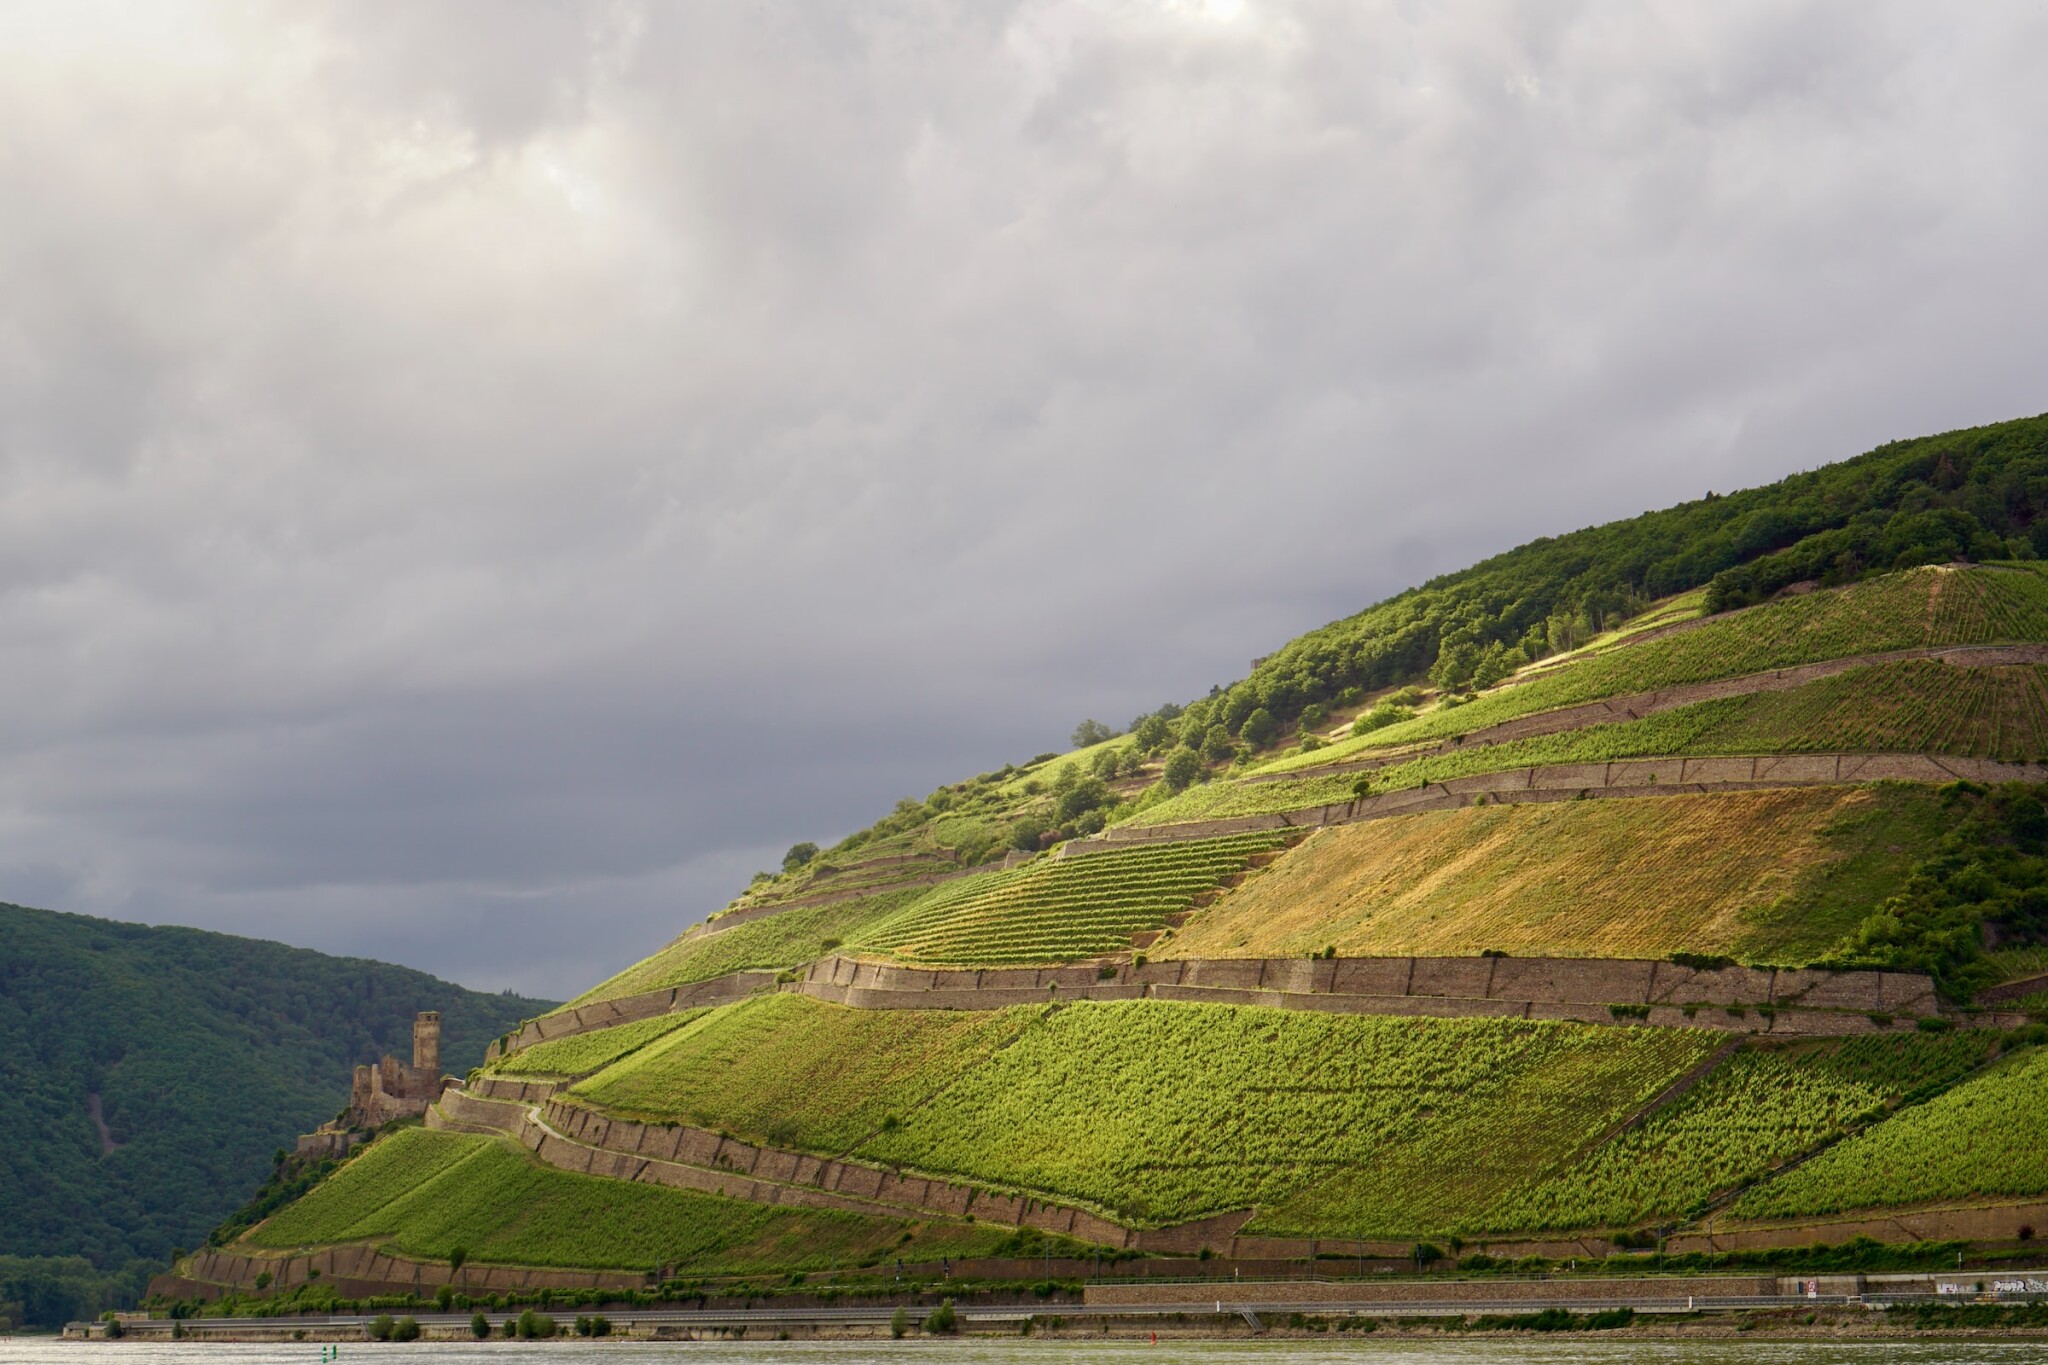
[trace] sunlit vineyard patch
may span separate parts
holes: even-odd
[[[1865,666],[1795,688],[1706,701],[1627,721],[1491,745],[1475,745],[1374,770],[1251,783],[1220,781],[1200,786],[1140,813],[1131,823],[1149,825],[1288,811],[1351,800],[1362,780],[1374,793],[1411,789],[1460,777],[1532,767],[1675,756],[1741,756],[1786,753],[1931,753],[2019,762],[2048,761],[2048,668],[2040,665],[1964,668],[1933,660],[1911,660]]]
[[[1342,956],[1471,955],[1487,948],[1522,955],[1661,958],[1678,951],[1734,955],[1745,961],[1804,965],[1836,945],[1932,849],[1943,815],[1932,788],[1886,784],[1678,796],[1652,801],[1599,801],[1493,806],[1421,813],[1321,830],[1269,870],[1206,908],[1152,952],[1159,957],[1293,957],[1334,946]]]
[[[1513,718],[1590,701],[1856,655],[1937,646],[2048,641],[2048,580],[2037,574],[2000,569],[1924,568],[1881,577],[1835,590],[1774,601],[1679,632],[1590,656],[1523,683],[1500,688],[1461,708],[1434,711],[1362,737],[1272,762],[1259,771],[1273,772],[1312,767],[1372,750],[1395,750],[1404,745],[1468,734]]]
[[[546,1167],[499,1139],[410,1129],[384,1138],[302,1199],[256,1229],[248,1241],[278,1249],[374,1239],[406,1255],[442,1261],[460,1247],[472,1263],[640,1270],[666,1264],[679,1273],[729,1274],[875,1264],[886,1255],[921,1259],[988,1254],[1005,1234],[1001,1229],[813,1210],[789,1210],[657,1186],[585,1176]]]
[[[784,910],[708,934],[682,938],[571,1002],[568,1008],[595,1000],[616,998],[719,977],[735,971],[755,969],[783,969],[818,959],[881,919],[925,896],[931,888],[914,888],[823,905]]]
[[[491,1073],[517,1077],[539,1076],[574,1077],[595,1072],[706,1012],[701,1008],[642,1019],[599,1030],[535,1044],[497,1062],[490,1069]]]
[[[1561,1024],[1321,1015],[1258,1008],[1140,1002],[1074,1004],[1060,1008],[861,1146],[859,1154],[886,1162],[1041,1191],[1094,1204],[1130,1220],[1171,1223],[1227,1209],[1259,1206],[1262,1226],[1326,1235],[1397,1235],[1447,1226],[1634,1111],[1719,1046],[1718,1036],[1673,1029],[1614,1030]]]
[[[1280,834],[1260,833],[1226,838],[1180,842],[1063,858],[1042,858],[1020,868],[948,884],[864,931],[852,945],[922,962],[992,964],[1058,962],[1129,949],[1133,933],[1163,928],[1169,916],[1190,909],[1197,895],[1212,890],[1284,846]]]
[[[1736,1216],[1766,1218],[1830,1214],[1847,1210],[1945,1200],[2048,1194],[2048,1049],[2031,1048],[1921,1106],[1909,1108],[1788,1173],[1749,1191],[1730,1207]]]
[[[858,1010],[785,993],[752,998],[726,1007],[582,1082],[569,1092],[575,1099],[634,1117],[680,1121],[766,1143],[826,1153],[842,1153],[882,1127],[891,1116],[903,1116],[1029,1025],[1038,1007],[993,1012]]]
[[[1891,1106],[1947,1085],[1981,1064],[1996,1047],[1996,1038],[1975,1032],[1942,1035],[1874,1036],[1786,1049],[1745,1050],[1736,1054],[1684,1097],[1565,1169],[1515,1191],[1470,1224],[1494,1232],[1631,1226],[1647,1220],[1697,1214],[1710,1199],[1879,1117]]]

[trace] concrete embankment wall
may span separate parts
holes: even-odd
[[[1279,812],[1152,825],[1112,827],[1077,844],[1072,856],[1126,846],[1215,837],[1228,834],[1355,823],[1413,813],[1460,808],[1482,802],[1516,803],[1678,795],[1889,781],[1941,784],[1960,779],[1988,783],[2048,781],[2048,766],[1939,755],[1893,754],[1784,754],[1741,757],[1664,757],[1518,768],[1472,775],[1351,801],[1330,803]]]

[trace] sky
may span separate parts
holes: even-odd
[[[3,0],[0,49],[0,900],[123,919],[193,925],[412,964],[476,987],[567,997],[672,938],[803,838],[829,843],[913,794],[1056,747],[1085,715],[1114,722],[1231,680],[1292,635],[1510,545],[1845,458],[1881,442],[2047,410],[2048,3],[1767,0],[1618,4],[1307,0],[760,0],[756,4],[379,0],[289,4]]]

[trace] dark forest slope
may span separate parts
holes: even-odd
[[[351,1067],[389,1050],[409,1056],[410,1023],[416,1010],[439,1009],[444,1019],[444,1066],[457,1073],[478,1062],[489,1039],[549,1002],[471,991],[415,970],[215,933],[155,927],[0,905],[0,1188],[0,1255],[84,1255],[108,1269],[132,1257],[162,1258],[178,1245],[195,1245],[266,1176],[275,1149],[330,1117],[347,1098]]]

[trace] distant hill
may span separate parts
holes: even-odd
[[[404,967],[193,929],[152,927],[0,904],[0,1193],[0,1256],[85,1256],[102,1269],[196,1245],[265,1178],[275,1150],[333,1115],[346,1102],[352,1066],[390,1050],[409,1056],[410,1022],[418,1009],[439,1009],[444,1021],[443,1064],[458,1074],[480,1061],[487,1041],[550,1002],[470,990]]]

